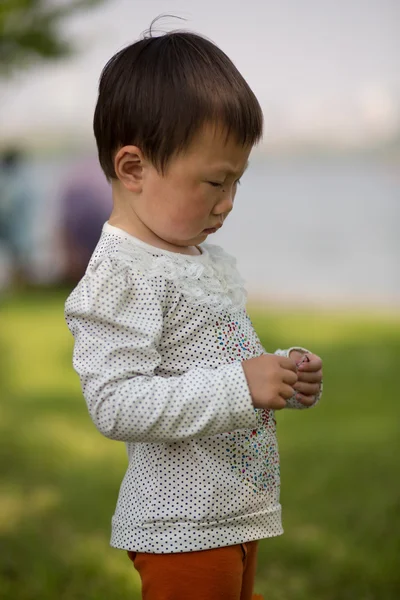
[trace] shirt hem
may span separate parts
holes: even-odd
[[[281,509],[271,512],[252,514],[244,518],[230,519],[224,522],[217,522],[200,526],[189,523],[176,522],[162,523],[162,531],[159,530],[159,526],[152,527],[118,521],[114,519],[110,544],[114,548],[128,551],[161,554],[168,554],[206,550],[279,536],[284,532],[281,523],[277,524],[277,519],[280,515]],[[262,516],[262,525],[253,524],[256,517]]]

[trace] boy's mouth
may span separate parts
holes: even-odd
[[[203,232],[207,234],[211,234],[216,232],[219,228],[220,230],[221,225],[218,226],[213,228],[205,229]]]

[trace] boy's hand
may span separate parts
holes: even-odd
[[[290,353],[290,358],[293,359],[298,367],[297,372],[298,380],[293,387],[296,393],[296,399],[302,404],[306,406],[310,406],[315,402],[317,394],[319,393],[322,380],[322,362],[321,358],[314,354],[301,352],[297,350],[292,350]],[[305,356],[309,360],[302,360]]]
[[[244,371],[255,408],[270,409],[278,410],[286,407],[286,400],[292,397],[295,392],[294,387],[298,379],[296,372],[297,368],[294,359],[271,354],[264,354],[258,357],[243,361],[242,366]]]

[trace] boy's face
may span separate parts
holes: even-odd
[[[251,147],[244,147],[237,143],[234,137],[226,138],[225,133],[212,127],[205,127],[194,139],[187,151],[171,159],[164,174],[160,174],[152,165],[148,164],[143,168],[141,192],[132,199],[131,207],[140,221],[152,234],[153,244],[156,236],[174,250],[184,247],[191,247],[200,244],[212,233],[221,227],[225,219],[232,209],[239,179],[243,174],[246,168]]]

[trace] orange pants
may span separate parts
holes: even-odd
[[[169,554],[155,554],[128,552],[129,557],[140,575],[142,583],[142,600],[248,600],[257,599],[262,600],[261,596],[252,596],[256,567],[258,540],[246,543],[208,550]]]

